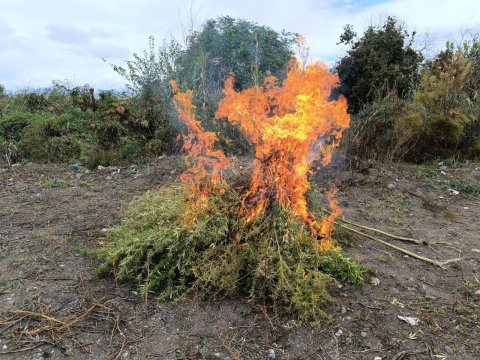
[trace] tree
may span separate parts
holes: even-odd
[[[171,104],[170,97],[171,93],[169,82],[176,70],[176,63],[181,51],[181,47],[179,43],[173,39],[169,41],[164,40],[163,45],[157,48],[154,37],[150,35],[148,49],[141,54],[134,53],[132,60],[127,61],[126,67],[110,64],[112,69],[127,80],[126,88],[133,93],[137,105],[140,118],[146,124],[149,131],[149,138],[154,138],[164,142],[166,146],[170,146],[174,137],[174,130],[172,126],[172,119],[170,116]]]
[[[217,103],[222,95],[223,82],[229,73],[235,73],[237,90],[250,86],[262,84],[265,76],[273,75],[281,80],[285,77],[288,63],[293,57],[291,46],[296,40],[296,36],[291,33],[275,31],[268,27],[258,25],[249,21],[234,19],[229,16],[206,21],[199,31],[190,32],[184,48],[174,40],[165,43],[157,49],[154,38],[150,37],[149,48],[141,54],[133,54],[133,59],[127,62],[126,67],[110,64],[111,68],[128,81],[127,87],[138,99],[139,108],[145,113],[149,123],[149,128],[158,134],[159,129],[167,129],[170,124],[179,125],[171,108],[171,89],[168,81],[175,80],[183,88],[193,90],[198,115],[206,129],[218,129],[217,124],[212,122]],[[221,140],[224,145],[233,138],[239,139],[239,132],[223,123],[225,135]],[[168,130],[164,136],[174,138]],[[237,142],[240,147],[246,149],[246,144],[241,145]]]
[[[200,31],[192,33],[188,40],[187,48],[178,59],[176,77],[179,84],[194,90],[203,107],[215,104],[220,97],[224,79],[230,73],[234,73],[237,90],[262,83],[265,76],[271,74],[281,79],[286,76],[286,65],[293,56],[291,46],[296,40],[295,34],[285,32],[277,32],[268,27],[258,25],[248,21],[225,16],[209,20],[204,25]]]
[[[411,98],[420,79],[419,66],[423,59],[422,55],[413,49],[413,45],[415,38],[415,32],[409,34],[395,17],[388,17],[383,26],[369,26],[362,36],[358,38],[351,25],[345,26],[344,32],[340,37],[340,42],[350,46],[347,54],[337,63],[336,67],[341,83],[340,92],[344,94],[349,101],[349,110],[354,113],[362,109],[364,105],[371,103],[376,98],[382,98],[393,91],[401,98]]]
[[[463,58],[466,64],[470,68],[468,76],[461,83],[461,89],[464,95],[467,95],[471,102],[478,100],[480,96],[480,37],[477,33],[471,39],[465,40],[456,45],[452,42],[448,41],[445,48],[436,55],[433,59],[426,62],[424,68],[429,74],[439,77],[444,73],[450,71],[453,64],[458,63],[459,59]],[[456,89],[458,94],[460,89]]]

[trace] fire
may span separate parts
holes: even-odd
[[[344,130],[348,127],[350,119],[347,113],[347,101],[342,97],[336,100],[331,98],[332,89],[340,82],[337,75],[330,73],[326,65],[318,62],[307,66],[294,61],[291,65],[283,86],[279,86],[275,77],[269,75],[265,80],[263,85],[240,91],[234,90],[234,76],[230,76],[225,80],[224,95],[214,116],[218,119],[224,118],[240,128],[245,137],[255,146],[255,157],[252,176],[249,188],[243,195],[242,215],[247,223],[263,215],[274,205],[278,205],[293,212],[308,225],[313,235],[323,240],[319,243],[319,249],[323,251],[334,248],[334,243],[329,239],[332,235],[334,219],[342,212],[333,197],[336,192],[335,187],[329,192],[328,198],[332,214],[317,222],[308,210],[306,196],[309,185],[308,176],[312,171],[314,163],[327,164],[331,161],[333,149],[338,145]],[[204,131],[196,118],[191,91],[179,92],[176,82],[171,82],[175,94],[174,104],[189,133],[183,137],[184,143],[183,149],[196,160],[190,162],[190,169],[181,175],[181,179],[189,184],[193,197],[185,217],[186,221],[195,221],[198,211],[205,211],[208,207],[208,196],[214,191],[222,191],[222,171],[230,164],[221,150],[216,149],[217,139],[215,133]]]
[[[308,176],[315,160],[324,165],[331,161],[333,148],[337,146],[344,130],[348,127],[350,118],[347,113],[347,101],[342,97],[337,100],[330,100],[332,90],[339,82],[337,75],[330,73],[326,65],[319,62],[306,66],[293,62],[282,87],[278,86],[275,77],[267,77],[262,87],[247,89],[239,92],[235,91],[233,75],[226,79],[223,98],[220,102],[215,118],[225,118],[233,124],[238,125],[248,140],[255,145],[255,157],[253,174],[250,186],[243,199],[244,206],[247,210],[246,221],[250,221],[266,212],[269,207],[276,203],[292,211],[310,226],[312,232],[315,236],[324,237],[331,234],[326,228],[327,222],[318,223],[309,212],[306,199],[306,193],[309,187]]]
[[[329,215],[321,219],[320,226],[320,234],[323,239],[319,246],[321,251],[325,251],[331,249],[335,247],[334,243],[330,240],[334,229],[334,223],[337,217],[342,214],[342,209],[338,205],[338,201],[334,197],[338,190],[335,185],[333,185],[327,195],[327,199],[329,203],[330,212]]]
[[[182,150],[186,153],[191,156],[187,169],[180,177],[181,180],[189,185],[189,192],[193,195],[188,205],[184,220],[188,222],[194,222],[197,214],[203,211],[207,211],[209,194],[213,191],[223,192],[222,170],[228,167],[229,163],[224,153],[216,148],[218,141],[216,134],[212,132],[208,132],[204,131],[195,115],[195,107],[192,102],[192,91],[180,92],[177,84],[173,79],[170,83],[175,94],[173,101],[174,106],[178,113],[178,115],[187,128],[188,134],[181,136],[184,144]]]

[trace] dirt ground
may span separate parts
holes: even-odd
[[[395,233],[428,241],[428,245],[407,244],[396,241],[392,243],[437,260],[462,258],[444,269],[412,258],[372,240],[358,237],[347,250],[351,257],[357,259],[375,273],[362,288],[344,284],[332,290],[333,302],[325,308],[329,318],[302,325],[292,319],[274,319],[251,304],[240,300],[219,299],[210,302],[193,299],[174,304],[141,298],[130,284],[116,284],[113,278],[101,278],[94,272],[99,263],[91,253],[104,238],[106,229],[120,222],[122,206],[134,197],[163,184],[177,180],[182,167],[181,158],[164,157],[145,164],[93,170],[73,169],[65,165],[0,165],[0,358],[9,359],[243,359],[480,359],[480,164],[420,166],[404,165],[381,171],[373,169],[359,173],[333,168],[325,175],[313,180],[326,189],[331,180],[340,188],[338,197],[347,219]],[[418,318],[418,325],[409,324],[398,316]]]

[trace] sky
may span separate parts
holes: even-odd
[[[480,33],[480,0],[339,0],[335,1],[327,0],[163,0],[79,0],[75,1],[57,0],[0,0],[0,82],[10,91],[49,86],[53,80],[69,81],[73,86],[87,84],[102,89],[123,88],[125,81],[110,68],[103,58],[114,64],[121,65],[130,58],[132,53],[147,49],[149,35],[154,35],[157,40],[174,37],[181,41],[187,28],[198,28],[206,19],[224,15],[245,19],[269,26],[276,30],[285,30],[305,34],[311,46],[311,57],[333,65],[344,53],[345,48],[336,44],[345,24],[353,24],[355,32],[360,33],[370,24],[378,24],[390,14],[400,18],[409,30],[417,30],[421,44],[427,43],[432,54],[443,46],[447,39],[461,40],[465,29]]]

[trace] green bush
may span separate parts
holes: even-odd
[[[45,120],[46,116],[41,114],[37,114],[16,110],[9,112],[0,118],[0,157],[7,161],[9,163],[15,162],[24,156],[23,140],[25,135],[26,129],[34,123]]]
[[[84,112],[74,108],[68,112],[58,116],[50,114],[43,114],[35,116],[29,124],[23,130],[19,144],[20,151],[24,158],[38,162],[60,162],[65,161],[78,160],[84,148],[88,146],[88,126],[87,128],[88,117]]]
[[[93,145],[95,146],[88,147],[82,151],[82,155],[81,160],[89,169],[94,169],[99,165],[106,166],[117,165],[123,160],[122,156],[117,149],[106,149],[97,145]]]
[[[427,160],[437,157],[464,157],[475,156],[475,144],[480,134],[479,116],[480,112],[480,102],[477,95],[472,95],[472,89],[470,78],[476,70],[465,48],[455,51],[448,46],[446,53],[440,53],[426,68],[422,74],[420,85],[415,97],[415,103],[425,111],[425,131],[420,138],[412,154],[420,160]]]
[[[427,63],[422,71],[419,86],[412,101],[399,99],[396,95],[385,96],[365,106],[359,113],[352,117],[350,134],[344,143],[355,162],[367,160],[389,161],[402,159],[414,162],[423,162],[438,158],[476,158],[480,156],[480,100],[476,87],[470,80],[478,71],[479,64],[468,44],[456,50],[450,45],[433,60]]]
[[[45,93],[27,92],[17,97],[23,104],[27,112],[40,112],[48,109],[49,103],[48,99]]]
[[[362,111],[352,117],[350,127],[344,137],[343,145],[346,149],[349,156],[357,166],[362,166],[362,163],[374,161],[389,162],[408,157],[412,147],[418,140],[419,136],[423,133],[425,125],[422,110],[417,107],[409,101],[398,98],[394,93],[384,98],[377,100],[372,103],[365,106]]]
[[[74,137],[70,135],[46,136],[43,124],[37,123],[27,128],[23,137],[20,143],[23,157],[36,162],[59,162],[79,159],[82,147],[79,141]]]
[[[337,63],[336,67],[341,83],[340,92],[347,96],[350,112],[356,113],[362,110],[364,106],[393,93],[401,99],[410,99],[414,93],[420,79],[418,70],[423,58],[421,53],[415,50],[414,46],[415,38],[415,32],[409,34],[401,23],[395,17],[388,17],[382,26],[369,26],[359,39],[350,24],[346,26],[344,32],[340,37],[340,43],[350,46],[345,56]]]
[[[174,135],[171,127],[150,128],[150,121],[145,112],[140,110],[136,98],[109,91],[100,92],[100,100],[95,101],[94,108],[90,107],[92,93],[89,88],[84,87],[71,90],[58,84],[42,93],[33,95],[26,93],[1,99],[0,120],[0,156],[10,162],[23,159],[38,162],[59,162],[77,160],[93,165],[111,165],[125,160],[142,158],[144,154],[151,155],[163,154],[173,150]],[[28,99],[45,99],[49,103],[42,109],[28,105]]]
[[[42,117],[42,115],[32,114],[32,113],[15,110],[8,113],[0,118],[0,137],[6,140],[18,141],[22,138],[22,133],[27,126],[31,123]]]
[[[214,297],[219,294],[229,296],[243,296],[259,304],[267,304],[277,314],[290,314],[303,318],[313,318],[323,314],[322,305],[329,300],[328,288],[338,280],[360,284],[367,271],[336,249],[322,255],[318,250],[318,240],[312,237],[304,224],[293,215],[281,209],[272,209],[267,218],[246,225],[238,212],[241,202],[239,193],[229,187],[217,192],[202,203],[202,211],[197,213],[193,222],[184,216],[189,199],[180,186],[167,186],[153,192],[149,192],[132,202],[126,212],[123,222],[108,233],[106,242],[99,251],[99,255],[104,261],[100,271],[112,272],[118,280],[131,280],[136,282],[144,295],[155,293],[162,299],[176,299],[188,292],[194,291],[204,296]]]
[[[138,140],[127,137],[124,137],[120,139],[120,150],[123,158],[126,159],[135,159],[139,157],[141,157],[143,149],[143,148]]]

